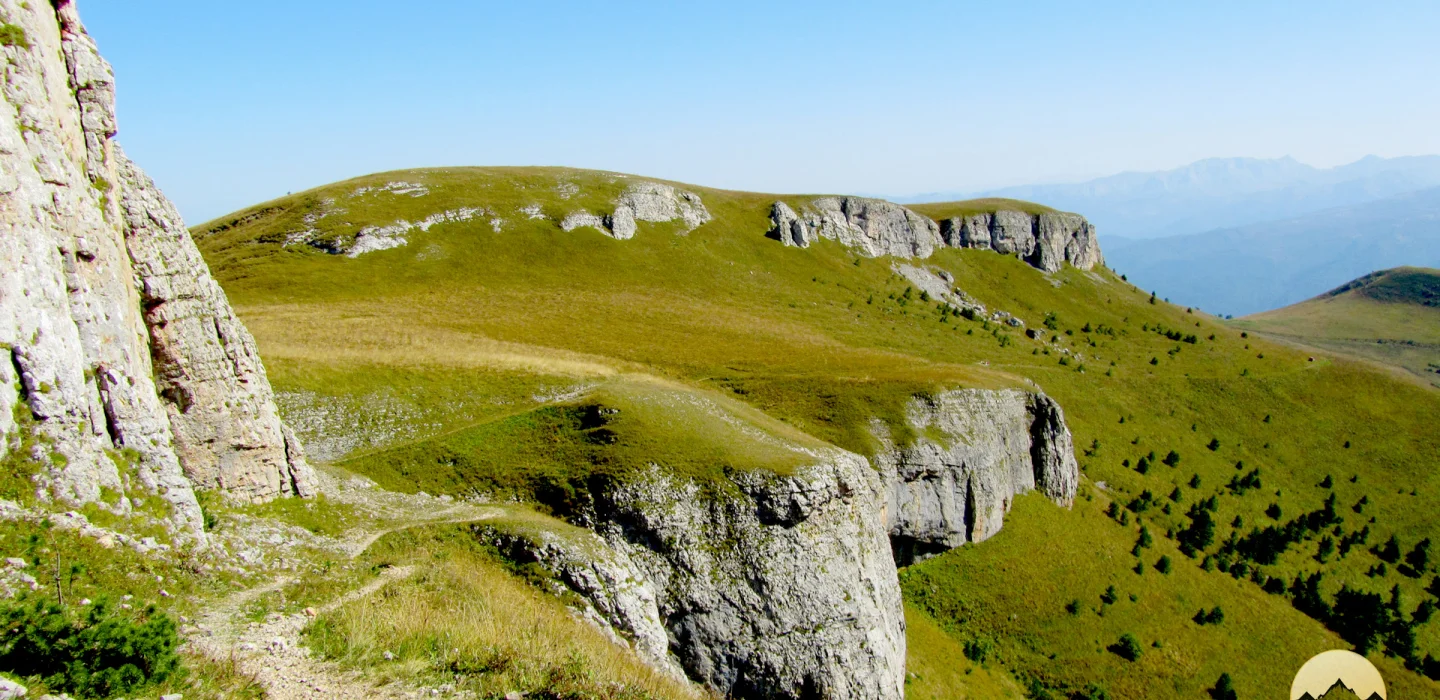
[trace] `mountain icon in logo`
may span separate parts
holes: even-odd
[[[1364,657],[1346,650],[1332,650],[1316,655],[1304,664],[1293,681],[1290,696],[1292,700],[1387,700],[1383,679],[1377,669]]]
[[[1341,680],[1336,680],[1334,684],[1323,694],[1317,697],[1305,691],[1297,700],[1384,700],[1378,692],[1371,693],[1367,698],[1363,698]]]

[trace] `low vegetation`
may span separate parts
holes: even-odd
[[[481,546],[465,526],[440,526],[390,534],[376,543],[365,557],[373,567],[416,566],[417,573],[323,616],[307,629],[307,642],[323,657],[365,672],[372,681],[430,682],[489,698],[519,691],[532,698],[616,700],[699,697],[688,687],[648,667],[583,620],[575,618],[560,601],[512,574],[496,553]]]

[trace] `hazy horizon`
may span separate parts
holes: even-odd
[[[980,8],[931,3],[882,8],[848,5],[739,3],[718,7],[645,3],[593,6],[562,2],[513,6],[431,3],[403,8],[374,2],[289,4],[268,0],[234,7],[166,1],[147,3],[87,2],[81,13],[116,72],[122,142],[194,223],[284,193],[377,171],[451,165],[562,165],[629,172],[723,188],[784,192],[872,192],[900,196],[941,191],[979,191],[1024,184],[1072,182],[1118,173],[1165,170],[1213,156],[1292,157],[1322,169],[1374,154],[1386,157],[1440,153],[1440,94],[1420,89],[1440,67],[1440,50],[1429,40],[1440,6],[1426,4],[1228,7],[1035,5]]]

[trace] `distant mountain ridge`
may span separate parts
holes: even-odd
[[[1120,238],[1147,239],[1188,234],[1298,216],[1334,207],[1356,205],[1440,185],[1440,156],[1379,157],[1371,155],[1349,164],[1326,169],[1316,168],[1293,159],[1209,158],[1171,170],[1152,172],[1127,172],[1078,183],[1017,186],[964,195],[1023,199],[1086,215],[1107,242]],[[939,192],[899,198],[895,201],[916,203],[960,198],[957,193]]]
[[[1130,241],[1126,244],[1106,243],[1106,259],[1113,269],[1126,274],[1133,283],[1177,302],[1215,313],[1243,315],[1286,306],[1318,295],[1375,270],[1406,266],[1440,267],[1440,186],[1354,206],[1335,208],[1298,217],[1157,240]]]

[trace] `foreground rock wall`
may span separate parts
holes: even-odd
[[[498,539],[513,558],[543,562],[565,585],[588,600],[587,614],[599,618],[654,666],[683,674],[729,698],[902,698],[905,661],[904,619],[899,587],[883,522],[884,488],[879,476],[862,457],[833,449],[791,475],[738,471],[718,483],[675,478],[659,468],[625,481],[598,480],[588,485],[592,500],[574,519],[599,535],[599,543],[549,535]]]
[[[886,201],[856,197],[830,197],[813,200],[799,212],[781,200],[772,204],[770,235],[788,246],[808,247],[819,239],[832,239],[869,257],[887,255],[903,258],[928,258],[937,248],[950,247],[993,250],[1002,253],[1012,253],[1044,272],[1057,272],[1065,262],[1085,271],[1103,263],[1094,227],[1079,215],[1060,213],[1030,214],[1007,210],[946,219],[938,223],[903,206]]]
[[[311,475],[298,447],[280,421],[251,337],[231,312],[174,209],[115,144],[113,74],[86,33],[72,3],[2,1],[0,19],[19,29],[3,49],[8,64],[0,109],[0,231],[0,413],[0,453],[13,448],[21,430],[41,436],[51,456],[37,486],[42,497],[73,503],[103,501],[112,510],[127,511],[129,499],[106,494],[157,493],[170,502],[176,522],[199,536],[201,517],[190,483],[225,489],[252,499],[310,491]]]

